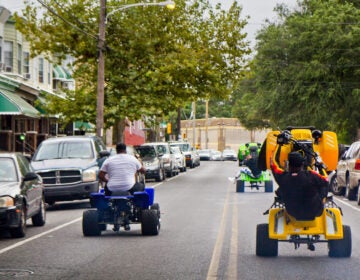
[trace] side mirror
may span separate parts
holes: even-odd
[[[101,151],[99,152],[100,158],[106,157],[110,156],[110,152],[106,150]]]
[[[30,181],[38,179],[38,175],[36,173],[32,172],[28,172],[24,177],[23,181]]]

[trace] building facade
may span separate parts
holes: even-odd
[[[65,98],[65,96],[59,89],[66,84],[68,88],[74,87],[74,80],[68,75],[59,73],[62,67],[54,65],[43,56],[31,57],[30,48],[30,44],[26,41],[24,37],[15,27],[15,22],[11,16],[10,11],[3,7],[0,7],[0,151],[19,151],[32,154],[40,142],[48,137],[53,136],[58,134],[58,120],[57,116],[49,116],[43,111],[39,105],[45,100],[44,96],[50,94]]]

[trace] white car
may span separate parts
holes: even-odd
[[[171,149],[171,153],[174,154],[176,163],[177,166],[181,173],[186,171],[186,162],[185,155],[183,154],[178,146],[171,146],[170,149]]]

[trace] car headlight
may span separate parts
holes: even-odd
[[[156,161],[148,161],[150,162],[145,162],[144,164],[146,168],[156,168],[158,166],[158,162]]]
[[[0,197],[0,208],[2,208],[14,206],[14,199],[12,197],[8,196],[2,196],[4,197]]]
[[[94,168],[90,168],[84,171],[83,170],[82,176],[83,182],[87,182],[96,181],[97,177],[97,175],[98,167],[92,167]]]

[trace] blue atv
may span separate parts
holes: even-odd
[[[84,236],[97,236],[101,235],[101,232],[106,230],[108,224],[113,224],[113,231],[118,232],[122,226],[126,231],[130,230],[130,224],[141,224],[141,229],[142,235],[158,235],[160,228],[160,208],[158,203],[153,203],[154,197],[154,188],[145,188],[145,191],[134,192],[134,194],[130,194],[127,192],[123,192],[113,193],[112,196],[106,196],[104,192],[94,193],[91,194],[91,204],[94,209],[90,209],[83,212],[83,218],[82,227]]]

